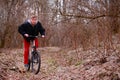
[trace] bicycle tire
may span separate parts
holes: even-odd
[[[34,51],[32,52],[31,63],[32,71],[34,74],[38,74],[40,70],[41,64],[41,58],[40,53],[36,52],[38,51]],[[36,58],[37,62],[35,62],[35,60]]]
[[[29,64],[27,72],[28,71],[30,70],[30,64],[31,62],[29,58],[28,61],[28,66]]]

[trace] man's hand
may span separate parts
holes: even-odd
[[[44,35],[40,36],[43,38],[46,36]]]
[[[29,37],[29,35],[28,34],[24,34],[25,37]]]

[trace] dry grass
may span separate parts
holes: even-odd
[[[42,59],[41,72],[37,75],[35,75],[30,72],[20,72],[20,70],[18,69],[22,68],[23,63],[22,50],[20,49],[15,49],[9,50],[3,49],[0,54],[0,61],[1,65],[0,68],[0,72],[3,74],[0,74],[0,78],[2,79],[9,80],[7,79],[17,80],[21,79],[26,80],[31,80],[36,79],[47,80],[51,79],[62,80],[69,80],[73,79],[78,80],[115,80],[119,80],[120,69],[118,67],[120,66],[119,47],[115,50],[109,50],[109,54],[105,54],[104,49],[105,48],[100,48],[96,49],[86,50],[86,51],[80,48],[75,50],[65,49],[60,48],[56,47],[44,47],[46,48],[42,48],[38,49],[41,51],[41,61]],[[13,68],[13,67],[19,67],[14,69]]]

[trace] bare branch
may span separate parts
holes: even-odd
[[[95,19],[103,17],[118,17],[119,19],[120,16],[118,15],[110,15],[104,14],[92,16],[82,15],[78,15],[74,14],[76,15],[72,14],[67,14],[60,11],[59,11],[62,16],[67,16],[71,17],[82,18],[91,19]]]

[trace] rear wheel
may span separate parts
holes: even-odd
[[[40,70],[41,64],[41,60],[40,55],[37,51],[33,51],[35,52],[32,52],[31,62],[32,70],[33,73],[38,74]]]
[[[29,64],[28,68],[28,72],[30,69],[30,59],[28,61],[28,66]]]

